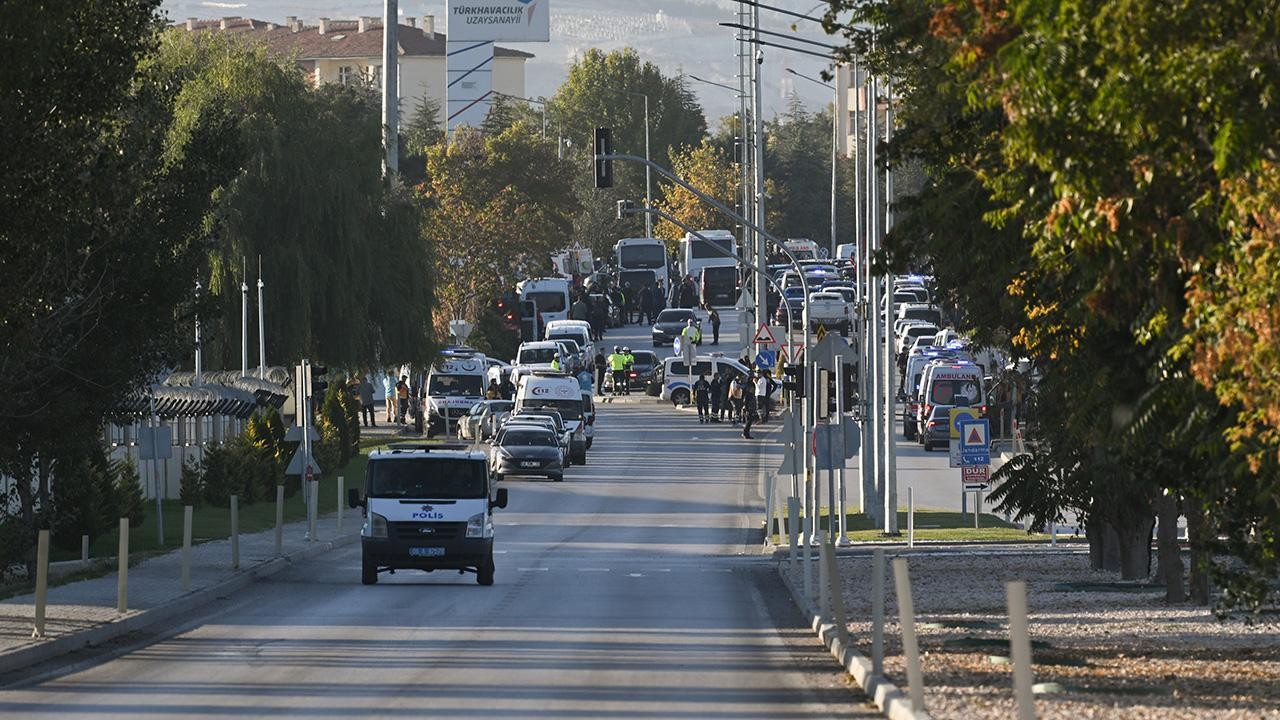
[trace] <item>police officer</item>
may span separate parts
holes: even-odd
[[[697,407],[699,423],[707,423],[711,422],[710,409],[710,398],[712,391],[711,385],[706,378],[705,373],[700,373],[698,380],[692,385],[692,393]]]
[[[687,343],[691,343],[695,346],[701,340],[700,331],[694,323],[694,319],[689,319],[685,328],[681,330],[682,342]]]
[[[612,388],[612,395],[618,395],[626,384],[625,356],[623,355],[619,346],[614,346],[613,351],[608,357],[607,361],[611,370],[613,379]]]
[[[630,395],[629,377],[635,362],[635,359],[629,347],[624,347],[622,352],[624,357],[624,394]]]
[[[552,360],[550,365],[550,369],[555,372],[560,372],[562,369],[562,365],[559,353],[555,353]]]

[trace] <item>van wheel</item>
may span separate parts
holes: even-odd
[[[492,586],[494,583],[495,571],[496,569],[492,555],[491,553],[477,570],[476,576],[478,584],[482,586]]]
[[[680,389],[673,392],[671,397],[673,404],[677,406],[684,405],[688,405],[690,401],[690,394],[688,390]]]
[[[377,583],[377,567],[367,553],[362,552],[362,566],[361,581],[363,585],[372,585]]]

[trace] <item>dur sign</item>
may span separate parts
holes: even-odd
[[[447,11],[447,35],[450,42],[469,41],[549,42],[549,0],[449,0]]]

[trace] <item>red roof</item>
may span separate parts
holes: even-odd
[[[364,32],[359,32],[359,20],[329,20],[326,34],[320,34],[318,25],[298,25],[296,30],[282,24],[249,18],[228,18],[175,23],[174,27],[196,31],[221,31],[262,40],[273,51],[284,53],[297,52],[300,61],[331,58],[358,58],[381,57],[383,38],[381,19],[370,19]],[[444,56],[446,52],[446,35],[438,33],[425,33],[423,29],[400,24],[397,33],[397,42],[401,56]],[[495,46],[495,57],[533,58],[531,53]]]

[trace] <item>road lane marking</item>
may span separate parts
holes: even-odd
[[[645,576],[641,573],[629,573],[628,576],[630,577],[637,578],[641,578]]]
[[[545,572],[550,570],[546,567],[532,568],[522,568],[518,568],[518,572]]]
[[[579,572],[611,572],[611,568],[579,568]]]

